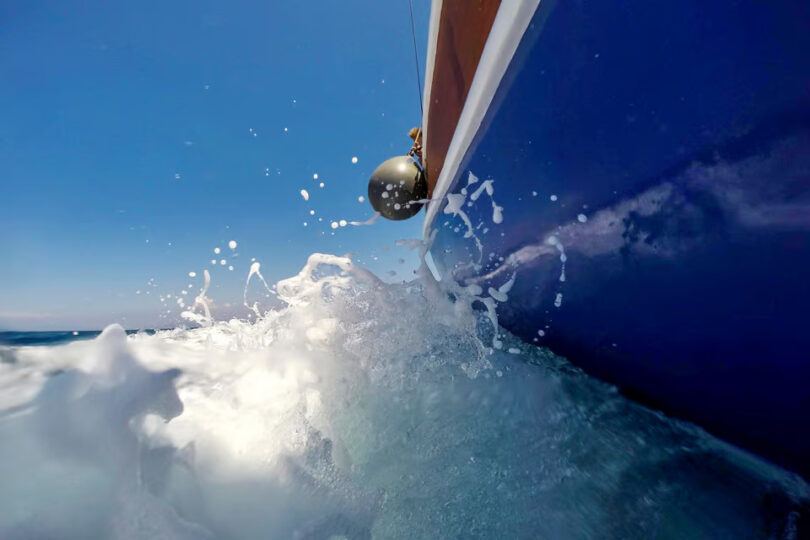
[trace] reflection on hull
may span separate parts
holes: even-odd
[[[441,272],[491,291],[501,324],[527,340],[547,346],[642,401],[699,423],[713,432],[806,475],[810,472],[810,333],[805,329],[810,298],[810,79],[810,38],[804,30],[810,20],[810,8],[786,0],[762,5],[749,0],[721,6],[698,2],[630,3],[619,9],[611,2],[540,4],[478,131],[450,181],[430,228],[435,235],[432,256]],[[498,288],[514,278],[509,295],[500,295]],[[487,197],[472,195],[488,180]],[[492,210],[501,208],[500,223]]]

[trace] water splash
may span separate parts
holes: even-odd
[[[267,283],[260,270],[261,268],[261,263],[254,261],[250,267],[243,292],[243,305],[247,308],[258,318],[262,317],[262,314],[259,310],[257,301],[252,304],[249,304],[247,298],[249,285],[253,276],[255,276],[260,280],[268,294],[272,295],[276,295],[276,293]]]
[[[203,326],[210,326],[213,322],[210,309],[211,300],[206,295],[211,282],[211,277],[207,268],[204,272],[204,284],[200,293],[195,298],[191,309],[181,313],[181,316],[185,319],[199,324]],[[198,307],[202,309],[203,313],[201,314],[195,311]],[[223,259],[222,264],[226,262]]]
[[[207,326],[126,337],[120,327],[110,327],[96,340],[56,347],[15,349],[13,364],[0,364],[0,386],[9,412],[0,416],[0,538],[305,538],[612,537],[788,537],[807,510],[808,487],[801,480],[730,448],[688,424],[674,421],[625,400],[612,388],[587,377],[558,356],[516,340],[473,308],[483,291],[435,281],[424,266],[417,281],[389,285],[344,257],[314,253],[300,273],[275,285],[283,306],[257,315],[256,321],[213,321],[208,310],[209,275],[198,297]],[[255,261],[246,280],[244,300],[252,277],[265,281]],[[509,281],[484,299],[490,302],[509,293]],[[487,346],[492,334],[499,334],[504,353]],[[428,245],[411,240],[404,244],[424,252]]]
[[[349,222],[350,225],[357,226],[369,226],[374,224],[378,219],[382,215],[378,212],[375,212],[372,217],[365,221],[360,222],[358,221],[353,221]]]
[[[470,187],[479,182],[478,176],[469,171],[466,185],[456,193],[450,193],[446,195],[447,202],[442,213],[460,218],[465,227],[464,238],[472,238],[476,246],[478,255],[473,265],[476,270],[480,269],[483,256],[483,244],[477,235],[476,230],[467,214],[463,209],[465,205],[471,206],[478,200],[482,193],[486,193],[490,200],[492,208],[492,222],[496,225],[501,224],[503,220],[503,208],[497,204],[494,198],[494,181],[490,179],[483,181],[474,192],[469,193]]]

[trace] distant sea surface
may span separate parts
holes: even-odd
[[[72,341],[93,339],[101,333],[101,330],[92,330],[90,331],[0,331],[0,346],[42,346],[64,344]],[[156,331],[152,329],[146,330],[125,330],[128,335],[134,334],[140,332],[144,332],[151,335]]]

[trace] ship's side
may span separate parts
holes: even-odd
[[[464,66],[468,48],[440,48],[447,22],[441,20],[460,0],[434,2],[426,99],[426,163],[434,200],[428,207],[424,233],[433,240],[431,255],[443,278],[481,285],[495,300],[500,324],[524,339],[548,347],[643,402],[702,425],[714,433],[805,475],[810,474],[810,114],[810,4],[790,0],[725,2],[689,0],[590,2],[519,0],[492,4],[497,8],[468,84],[456,120],[442,105],[442,96],[454,95],[440,77],[450,65]],[[431,148],[431,137],[448,139],[443,152]]]

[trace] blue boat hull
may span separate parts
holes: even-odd
[[[458,167],[450,173],[447,193],[426,231],[436,236],[430,253],[442,276],[497,290],[499,324],[530,342],[546,346],[640,401],[697,423],[712,432],[806,476],[810,475],[810,156],[810,4],[788,0],[618,2],[541,1],[483,120]]]

